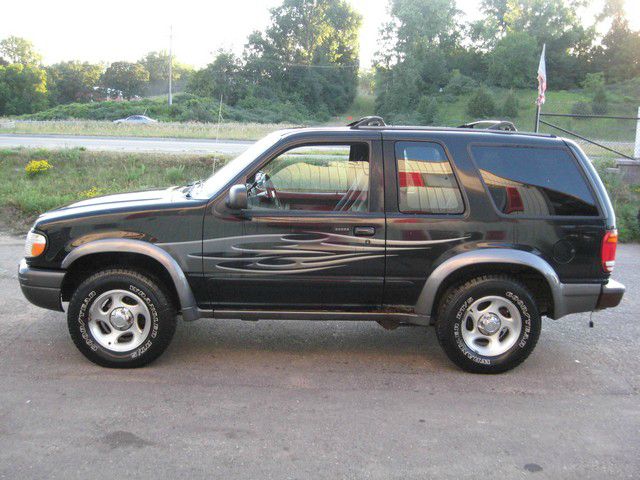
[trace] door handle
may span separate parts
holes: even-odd
[[[365,236],[367,237],[376,235],[375,234],[375,227],[371,226],[358,226],[354,227],[354,235],[357,236]]]

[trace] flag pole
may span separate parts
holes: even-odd
[[[541,110],[542,106],[545,102],[545,94],[547,86],[546,61],[546,44],[543,44],[543,46],[537,73],[538,87],[538,96],[536,102],[536,113],[534,129],[535,133],[539,133]]]

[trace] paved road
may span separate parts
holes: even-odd
[[[245,150],[252,142],[226,140],[194,139],[180,139],[158,138],[93,136],[36,135],[20,134],[0,134],[0,148],[24,147],[29,148],[44,148],[53,149],[83,147],[90,150],[107,151],[148,152],[183,153],[211,153],[238,154]]]
[[[640,367],[638,359],[640,332],[640,246],[622,246],[615,276],[631,287],[621,307],[611,312],[594,314],[595,328],[588,329],[589,315],[576,315],[557,322],[545,321],[538,348],[525,364],[514,371],[498,376],[477,376],[461,372],[447,361],[429,328],[402,328],[389,332],[374,324],[337,322],[200,322],[180,325],[173,344],[161,359],[148,368],[127,371],[109,370],[92,365],[77,352],[67,334],[64,315],[30,306],[20,295],[15,267],[22,250],[22,240],[0,236],[0,478],[152,478],[343,479],[507,478],[558,479],[638,478],[640,471]]]

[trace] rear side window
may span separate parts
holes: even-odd
[[[537,217],[558,216],[597,216],[598,212],[594,198],[575,161],[566,150],[558,148],[545,148],[494,146],[472,146],[472,153],[484,181],[499,211],[508,215],[520,215]]]
[[[461,193],[451,167],[444,150],[439,144],[428,142],[396,142],[395,148],[398,176],[398,190],[399,210],[404,213],[457,214],[464,212],[464,206]]]

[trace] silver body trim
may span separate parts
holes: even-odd
[[[545,260],[535,254],[519,250],[503,248],[488,248],[461,253],[445,261],[434,270],[427,280],[419,296],[415,310],[416,314],[420,316],[431,316],[436,300],[436,296],[439,288],[446,279],[457,270],[471,265],[492,264],[518,265],[532,268],[539,272],[545,279],[552,293],[554,308],[553,318],[557,319],[569,314],[574,313],[594,310],[602,287],[600,284],[563,284],[554,270]]]
[[[167,252],[161,248],[151,243],[130,239],[102,239],[86,243],[75,248],[62,261],[61,267],[66,270],[77,260],[87,255],[99,253],[136,253],[152,258],[160,263],[166,270],[172,279],[179,299],[182,316],[185,321],[192,321],[199,318],[199,313],[194,295],[183,271],[175,259]]]

